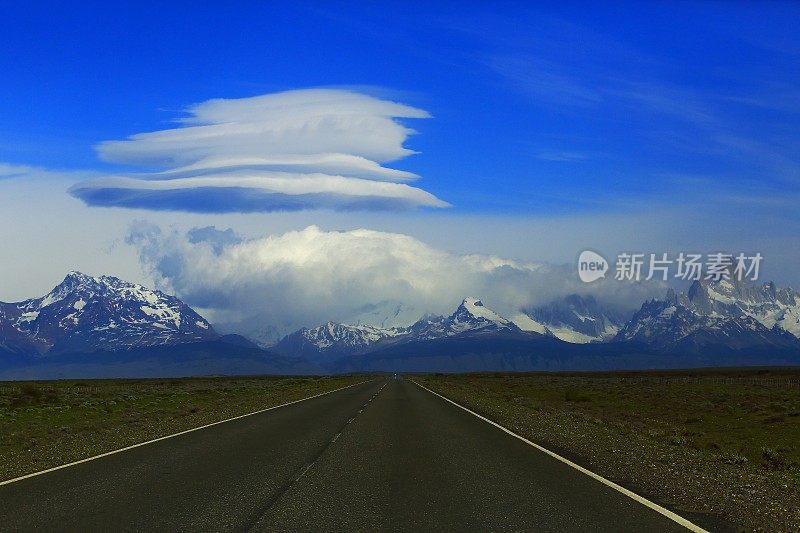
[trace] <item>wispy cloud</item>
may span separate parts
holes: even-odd
[[[675,72],[693,65],[669,58],[652,56],[591,30],[545,17],[536,23],[536,31],[519,34],[512,23],[503,39],[487,40],[474,59],[489,68],[509,84],[530,97],[533,104],[551,113],[615,125],[618,135],[635,134],[621,142],[642,146],[646,141],[648,149],[670,157],[675,168],[685,167],[687,150],[704,156],[703,167],[712,161],[719,167],[733,169],[726,178],[729,182],[761,173],[764,179],[800,183],[800,160],[797,156],[797,139],[787,139],[786,114],[800,112],[800,86],[785,69],[767,68],[763,76],[752,76],[752,68],[739,72],[732,68],[702,68],[695,77],[676,76]],[[564,145],[560,151],[566,154],[584,152],[583,147]],[[539,159],[562,160],[558,153],[536,154]],[[620,124],[630,125],[627,129],[618,128]],[[474,38],[483,38],[477,30]]]
[[[563,67],[559,67],[548,61],[541,60],[530,54],[522,55],[499,55],[486,57],[483,61],[488,67],[509,80],[519,89],[539,102],[584,107],[594,107],[600,104],[605,98],[602,92],[585,80],[564,71]]]
[[[0,180],[15,179],[44,179],[69,180],[73,181],[81,179],[85,179],[93,175],[95,172],[85,171],[61,170],[47,169],[35,166],[10,164],[0,162]]]
[[[405,209],[417,207],[448,207],[447,203],[422,189],[402,183],[419,178],[415,174],[382,165],[415,153],[403,144],[414,131],[397,120],[429,118],[427,111],[345,89],[310,89],[290,91],[240,99],[214,99],[191,107],[177,128],[133,135],[126,140],[101,142],[97,147],[100,157],[111,162],[161,168],[146,173],[107,176],[75,185],[70,192],[88,205],[200,212],[261,212],[321,208],[344,209]]]
[[[728,101],[740,104],[774,111],[782,113],[800,114],[800,85],[778,81],[772,82],[762,82],[762,86],[757,90],[752,90],[740,95],[724,96]]]
[[[535,152],[535,157],[538,159],[548,161],[562,162],[577,161],[591,158],[591,154],[584,152],[547,149],[541,149]]]

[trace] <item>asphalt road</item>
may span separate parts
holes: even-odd
[[[423,530],[648,531],[687,531],[668,518],[547,455],[404,379],[380,379],[307,400],[6,485],[0,487],[0,530],[115,531],[232,530],[236,531],[315,530]]]

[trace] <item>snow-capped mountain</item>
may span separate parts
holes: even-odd
[[[175,297],[109,276],[92,277],[78,272],[70,272],[63,281],[45,296],[16,303],[0,303],[0,350],[12,353],[30,355],[48,355],[67,352],[90,352],[106,350],[116,350],[213,340],[219,337],[208,322],[188,306]]]
[[[706,283],[694,282],[687,294],[687,298],[692,308],[702,314],[712,316],[751,316],[767,328],[787,331],[800,339],[800,295],[791,288],[777,288],[772,281],[759,286],[754,286],[732,281],[723,280],[717,283]]]
[[[346,318],[341,322],[330,322],[336,331],[329,334],[325,332],[328,324],[312,328],[302,328],[300,323],[287,321],[267,325],[257,318],[249,318],[235,322],[221,323],[215,322],[215,328],[222,333],[235,333],[240,334],[256,343],[262,348],[268,350],[280,343],[285,337],[290,336],[290,342],[282,345],[290,352],[300,349],[308,341],[304,335],[298,335],[303,329],[307,330],[305,334],[314,342],[325,337],[331,344],[347,348],[351,340],[359,338],[365,330],[365,339],[371,338],[380,331],[406,328],[418,318],[420,313],[412,306],[396,301],[384,301],[376,304],[365,306]],[[363,343],[355,342],[354,347],[370,343],[367,341]],[[295,346],[290,350],[289,345]]]
[[[388,339],[393,339],[407,334],[406,329],[388,328],[382,328],[366,325],[352,325],[329,322],[323,325],[312,328],[303,328],[285,337],[274,346],[274,350],[281,354],[293,356],[301,356],[311,354],[322,354],[332,357],[358,353]]]
[[[479,299],[469,297],[463,300],[457,309],[447,317],[426,315],[410,326],[384,328],[360,324],[354,325],[329,322],[321,326],[301,329],[285,337],[273,347],[278,353],[295,356],[316,355],[337,356],[358,354],[380,347],[414,341],[435,339],[449,337],[524,334],[514,323],[485,306]]]
[[[425,316],[409,328],[409,332],[417,339],[431,339],[464,335],[483,335],[521,333],[520,328],[511,321],[503,317],[483,304],[481,300],[471,297],[464,299],[454,313],[447,317]]]
[[[596,344],[611,341],[632,343],[636,346],[646,345],[657,352],[703,353],[707,347],[735,350],[770,347],[794,350],[800,348],[800,341],[795,335],[799,331],[800,297],[790,289],[778,289],[770,283],[756,288],[724,281],[718,283],[696,282],[686,294],[669,291],[665,299],[646,301],[628,322],[621,314],[603,305],[591,296],[571,295],[543,306],[524,310],[510,320],[489,308],[476,298],[466,298],[450,316],[425,315],[409,327],[380,327],[371,325],[330,323],[314,328],[304,328],[284,337],[273,349],[283,355],[327,360],[356,355],[366,356],[391,349],[393,353],[412,351],[428,341],[459,340],[459,350],[471,346],[485,350],[495,341],[510,339],[521,342],[520,346],[546,338],[573,344]],[[563,343],[563,351],[570,345]]]
[[[761,346],[773,346],[779,348],[788,348],[800,346],[798,339],[798,319],[800,308],[798,296],[790,289],[777,289],[772,282],[756,287],[725,280],[717,282],[694,282],[687,293],[677,294],[670,289],[665,299],[648,301],[620,331],[615,340],[642,342],[666,350],[678,348],[699,351],[704,347],[715,345],[737,350]]]
[[[585,296],[572,294],[543,306],[524,310],[512,318],[513,322],[522,330],[535,332],[552,336],[571,343],[579,343],[600,342],[613,339],[625,322],[625,318],[618,313],[603,306],[591,295]]]

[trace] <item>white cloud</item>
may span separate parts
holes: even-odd
[[[401,183],[419,178],[415,174],[381,165],[415,153],[403,145],[412,131],[396,119],[427,118],[429,113],[416,108],[347,90],[311,88],[239,99],[214,99],[188,108],[189,116],[176,128],[133,135],[126,140],[101,142],[97,147],[100,157],[111,162],[163,168],[153,172],[100,178],[79,183],[70,192],[90,205],[200,212],[247,212],[291,210],[315,208],[352,209],[404,209],[416,207],[446,207],[450,205],[424,190]]]
[[[391,181],[404,181],[416,179],[420,177],[410,172],[384,167],[375,162],[362,157],[345,154],[290,154],[286,155],[275,155],[268,157],[226,157],[206,158],[192,164],[152,174],[152,176],[178,177],[200,175],[204,172],[214,172],[223,169],[236,169],[259,168],[267,170],[293,172],[320,172]]]
[[[138,249],[142,261],[161,287],[176,294],[190,304],[211,312],[217,321],[247,320],[249,330],[255,322],[262,328],[273,327],[284,330],[320,324],[328,320],[346,321],[388,301],[417,311],[416,319],[425,312],[449,314],[465,296],[475,295],[500,312],[510,315],[522,308],[544,304],[571,293],[594,294],[607,304],[631,310],[645,298],[663,292],[662,287],[612,282],[583,285],[570,267],[518,261],[483,255],[458,255],[432,247],[408,235],[361,229],[349,231],[324,231],[315,226],[261,238],[242,239],[207,228],[185,234],[175,231],[163,232],[157,225],[139,224],[131,229],[127,241]]]
[[[294,210],[312,207],[340,209],[400,209],[421,206],[446,208],[447,204],[426,191],[403,184],[316,173],[304,174],[245,170],[225,173],[163,180],[145,180],[122,176],[101,178],[80,183],[71,188],[71,192],[88,202],[105,205],[162,210],[172,210],[179,206],[189,207],[192,212],[255,212],[265,210]]]
[[[89,171],[66,171],[47,169],[41,167],[26,165],[18,165],[0,162],[0,180],[20,179],[49,180],[69,180],[73,181],[89,177],[94,173]]]

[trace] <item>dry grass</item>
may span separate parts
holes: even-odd
[[[772,531],[800,531],[800,371],[775,371],[755,370],[687,373],[568,374],[484,374],[420,376],[421,383],[535,440],[574,458],[595,471],[650,496],[700,522],[718,528]]]
[[[6,479],[70,462],[118,448],[344,386],[365,379],[352,376],[333,377],[261,378],[220,378],[21,382],[0,382],[0,480]]]

